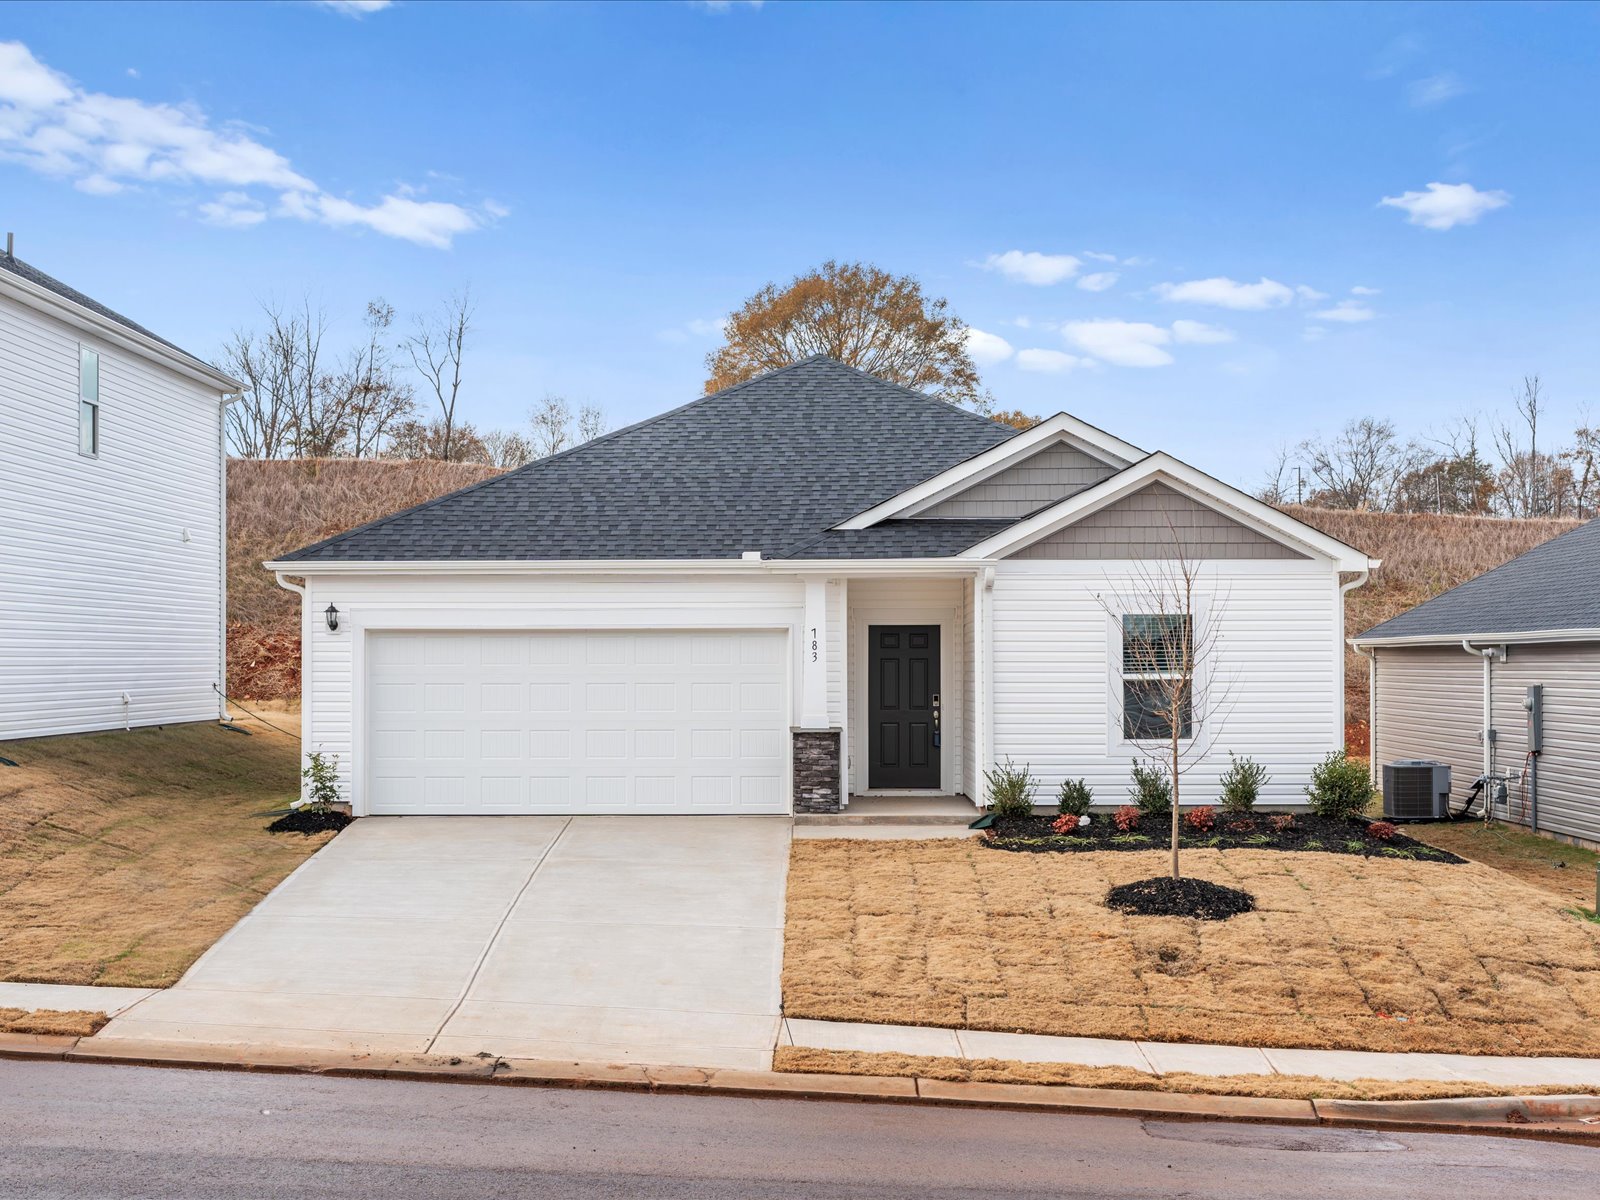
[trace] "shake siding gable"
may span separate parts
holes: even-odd
[[[927,518],[1020,517],[1093,486],[1116,472],[1117,468],[1065,443],[1057,443],[997,473],[993,476],[915,515]]]
[[[1180,544],[1186,557],[1198,560],[1309,560],[1303,554],[1158,481],[1018,550],[1010,557],[1027,560],[1114,560],[1171,558]]]

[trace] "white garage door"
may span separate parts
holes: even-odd
[[[701,632],[435,633],[372,633],[367,644],[368,811],[377,814],[522,813],[786,813],[787,641],[783,632]]]

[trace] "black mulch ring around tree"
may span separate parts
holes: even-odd
[[[1106,906],[1131,915],[1177,916],[1205,920],[1223,920],[1255,909],[1255,900],[1249,893],[1198,879],[1161,876],[1110,888],[1106,896]]]
[[[1180,849],[1233,849],[1320,852],[1456,864],[1467,860],[1399,833],[1384,841],[1370,833],[1368,823],[1359,819],[1333,820],[1296,812],[1290,826],[1275,830],[1271,818],[1283,815],[1260,812],[1244,818],[1217,813],[1214,829],[1199,832],[1183,822],[1180,828]],[[997,819],[983,844],[998,850],[1041,853],[1167,849],[1170,844],[1170,818],[1145,816],[1137,828],[1124,832],[1117,829],[1109,812],[1094,812],[1090,825],[1063,835],[1051,828],[1056,815]]]
[[[328,831],[340,831],[353,821],[352,817],[336,810],[315,811],[303,808],[276,819],[266,827],[271,833],[297,832],[308,835]]]

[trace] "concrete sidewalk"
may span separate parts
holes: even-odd
[[[27,1010],[78,1011],[100,1012],[113,1017],[155,994],[157,989],[28,983],[0,982],[0,1008],[15,1008]]]
[[[1473,1082],[1513,1087],[1546,1086],[1600,1087],[1600,1059],[1516,1057],[1265,1048],[1048,1036],[928,1027],[867,1024],[786,1018],[781,1036],[785,1045],[824,1050],[891,1053],[964,1059],[997,1059],[1039,1064],[1068,1064],[1093,1067],[1123,1067],[1157,1076],[1178,1072],[1215,1076],[1276,1074],[1314,1076],[1331,1080],[1361,1080]]]

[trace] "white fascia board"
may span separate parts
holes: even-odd
[[[961,553],[964,558],[1000,558],[1089,515],[1154,481],[1166,482],[1197,500],[1229,510],[1229,515],[1266,536],[1289,543],[1337,565],[1339,571],[1366,572],[1376,564],[1367,555],[1160,451],[1094,486],[1013,525]]]
[[[1346,640],[1353,647],[1370,649],[1439,646],[1459,647],[1463,641],[1488,644],[1532,644],[1600,641],[1600,628],[1570,628],[1566,629],[1460,634],[1436,634],[1370,638],[1354,637]]]
[[[1034,426],[835,526],[839,530],[856,530],[869,528],[884,520],[907,515],[936,503],[953,493],[974,485],[1054,441],[1072,442],[1089,452],[1115,460],[1112,464],[1125,466],[1146,457],[1144,451],[1066,413],[1058,413]]]
[[[75,328],[90,332],[100,339],[151,360],[177,373],[223,393],[237,393],[243,390],[244,384],[198,360],[159,341],[103,316],[51,291],[7,271],[0,271],[0,290],[9,294],[20,303],[51,316]]]
[[[874,559],[770,559],[748,560],[718,558],[649,560],[606,559],[592,560],[455,560],[267,561],[261,566],[281,576],[304,577],[315,575],[453,574],[458,575],[504,574],[624,574],[697,575],[721,573],[853,576],[970,575],[983,566],[964,558]]]

